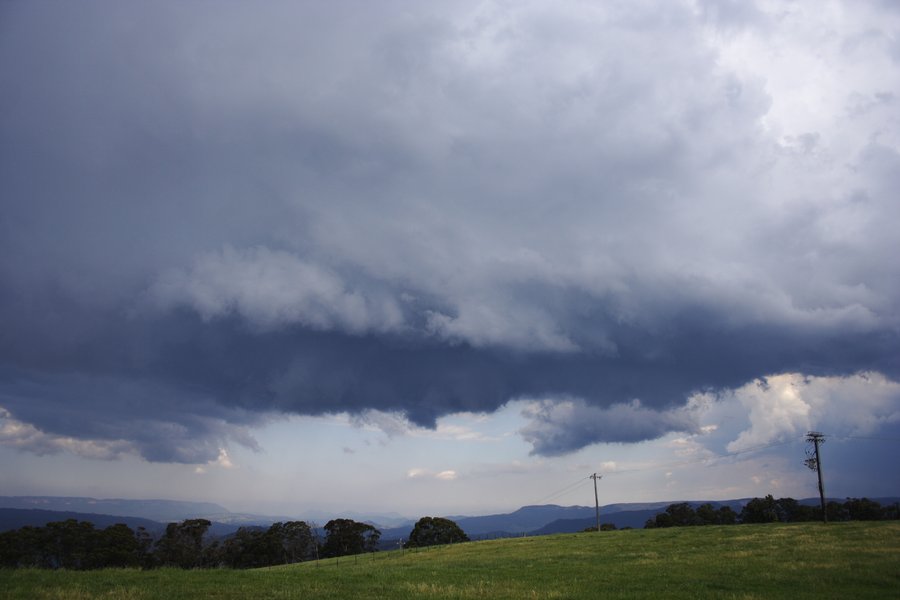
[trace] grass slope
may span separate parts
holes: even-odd
[[[92,572],[0,571],[0,598],[69,599],[101,599],[260,598],[274,599],[329,598],[762,598],[900,598],[900,522],[868,523],[757,525],[621,531],[496,540],[412,551],[385,553],[250,571],[108,570]]]

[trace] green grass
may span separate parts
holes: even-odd
[[[350,598],[769,598],[900,598],[900,523],[894,522],[756,525],[620,531],[485,541],[413,551],[383,553],[249,571],[112,570],[77,572],[25,570],[0,572],[0,598],[172,600],[183,598],[253,599]]]

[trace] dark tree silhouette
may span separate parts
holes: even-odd
[[[203,566],[203,537],[211,524],[210,520],[202,519],[190,519],[179,523],[169,523],[163,536],[156,544],[155,554],[160,564],[164,566],[174,566],[184,568],[195,568]]]
[[[844,505],[847,515],[850,520],[882,520],[885,516],[885,510],[879,503],[865,498],[860,499],[854,498],[848,498]]]
[[[366,552],[376,551],[381,532],[371,525],[354,521],[350,519],[334,519],[325,524],[326,538],[321,550],[321,555],[325,557],[331,557],[358,554]]]
[[[751,500],[745,505],[740,514],[740,519],[742,523],[761,523],[776,522],[779,520],[776,502],[772,495],[768,495],[763,499],[755,498]]]
[[[468,537],[455,521],[439,517],[423,517],[417,521],[409,537],[406,547],[418,547],[465,542],[469,541]]]

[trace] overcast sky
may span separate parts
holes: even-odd
[[[815,478],[804,466],[804,434],[813,428],[828,433],[826,488],[834,497],[900,494],[900,235],[900,6],[891,0],[817,1],[438,2],[10,2],[0,4],[0,447],[2,493],[213,500],[233,509],[299,514],[313,509],[456,514],[511,509],[530,503],[590,504],[587,474],[604,473],[601,502],[815,495]]]

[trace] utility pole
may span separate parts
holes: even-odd
[[[824,443],[826,437],[820,432],[811,431],[807,433],[806,441],[813,444],[814,448],[812,454],[808,448],[807,453],[808,458],[804,461],[807,467],[812,470],[816,470],[818,478],[818,485],[823,523],[827,523],[827,517],[825,496],[821,465],[820,448],[820,444]]]
[[[597,480],[603,477],[595,472],[590,477],[594,482],[595,502],[596,520],[596,524],[597,532],[600,533],[600,521],[599,504],[597,488]]]

